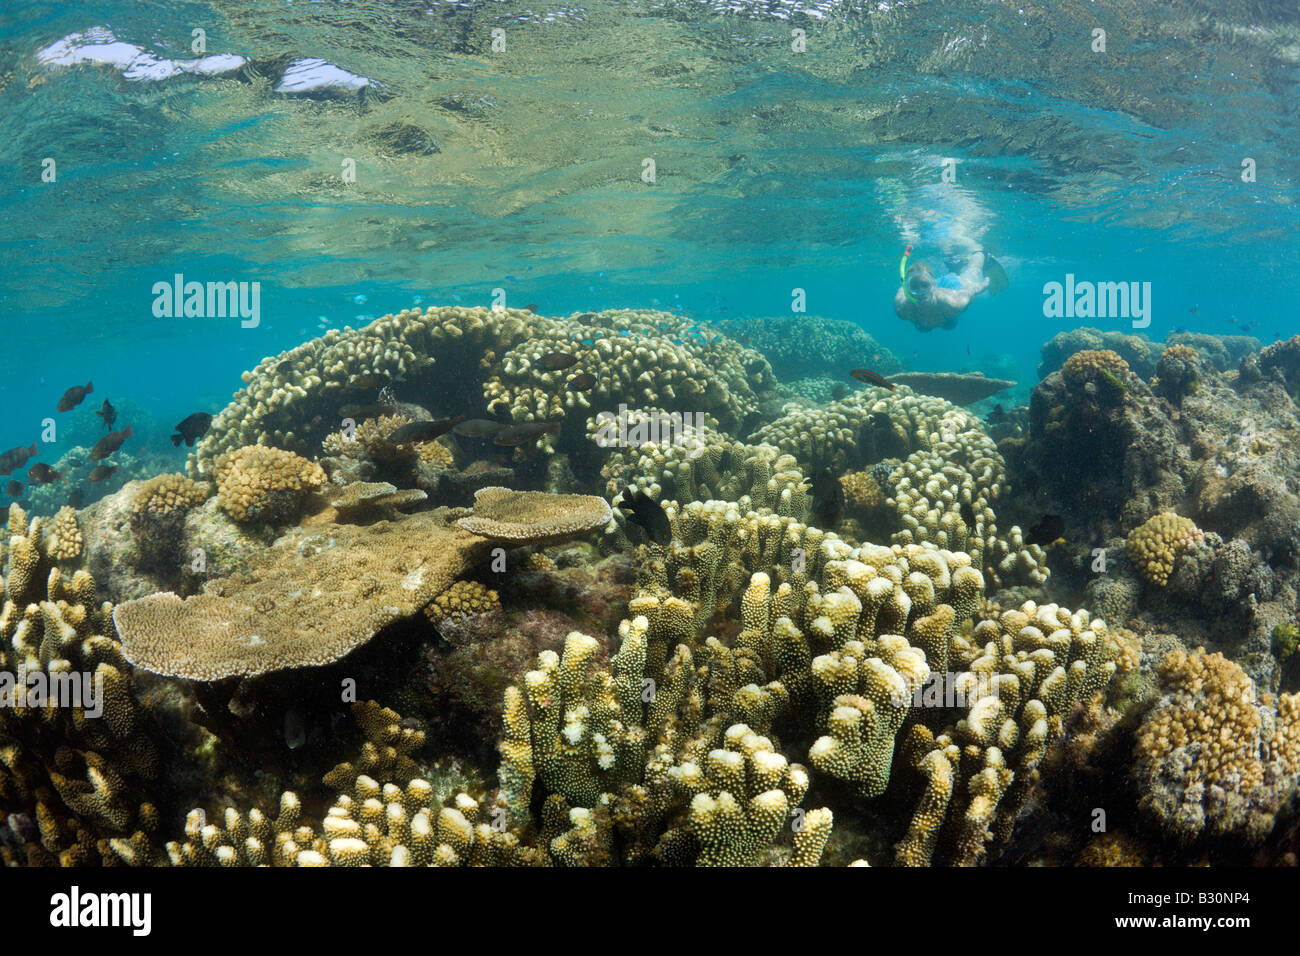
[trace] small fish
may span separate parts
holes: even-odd
[[[369,298],[364,294],[358,293],[352,297],[352,303],[359,305],[365,305]]]
[[[843,513],[845,501],[842,484],[831,468],[825,466],[813,480],[811,489],[813,497],[812,518],[814,526],[822,530],[832,530],[839,522]]]
[[[483,438],[492,437],[507,427],[504,423],[481,419],[471,419],[456,424],[452,430],[458,436],[470,438]]]
[[[1193,306],[1187,310],[1189,315],[1198,315],[1198,306]]]
[[[870,422],[873,428],[880,430],[891,430],[893,425],[892,420],[887,413],[881,412],[876,412],[871,415]]]
[[[75,386],[67,390],[59,401],[56,407],[56,412],[66,412],[78,406],[93,389],[93,385],[89,380],[85,386]]]
[[[8,482],[6,486],[6,491],[9,497],[16,499],[21,497],[25,486],[23,483],[15,479]]]
[[[561,422],[522,422],[504,428],[495,435],[494,440],[495,445],[507,447],[516,447],[538,439],[545,434],[557,431],[560,426]]]
[[[970,502],[962,501],[959,509],[961,517],[969,532],[974,532],[976,528],[976,516],[973,507]]]
[[[629,522],[641,529],[652,543],[659,545],[668,545],[672,536],[672,528],[666,513],[661,504],[656,502],[638,488],[629,495],[625,495],[618,507]]]
[[[966,353],[968,357],[972,356],[971,348],[969,344],[966,347]]]
[[[528,312],[536,314],[538,309],[537,304],[533,303],[528,303],[523,308]]]
[[[94,413],[103,420],[106,429],[111,431],[111,426],[115,423],[117,416],[116,410],[110,403],[108,399],[105,399],[100,410]]]
[[[547,371],[556,371],[568,368],[577,363],[578,359],[569,353],[552,352],[542,356],[537,362],[538,366]]]
[[[895,385],[877,373],[868,369],[862,368],[851,370],[850,375],[857,380],[869,384],[884,388],[890,391],[895,390]]]
[[[75,509],[79,509],[83,507],[85,502],[84,490],[80,487],[76,487],[69,495],[66,502],[67,505]]]
[[[594,346],[594,341],[590,339],[584,339],[579,343],[585,346],[590,347]]]
[[[38,463],[30,466],[27,471],[27,479],[29,484],[48,484],[53,482],[62,478],[62,472],[56,471],[50,466],[44,463]]]
[[[1184,333],[1189,331],[1189,327],[1180,325],[1180,326],[1175,327],[1174,331],[1177,333]]]
[[[387,441],[396,444],[429,442],[441,437],[465,420],[464,415],[453,418],[430,421],[423,421],[411,422],[396,429],[387,436]]]
[[[1046,514],[1030,527],[1024,539],[1027,544],[1034,544],[1042,546],[1049,545],[1062,538],[1065,528],[1064,519],[1058,515]]]
[[[837,384],[832,388],[831,395],[832,400],[837,401],[844,399],[848,394],[848,388],[842,384]]]
[[[576,320],[580,322],[585,322],[593,318],[594,318],[595,314],[590,312],[585,312],[576,316]]]
[[[286,374],[292,370],[294,366],[292,359],[285,359],[276,365],[275,368],[276,372],[280,374]]]
[[[578,391],[587,391],[593,388],[597,383],[596,377],[592,374],[587,372],[583,372],[568,380],[566,386],[570,389]]]
[[[177,433],[170,436],[173,446],[178,447],[183,439],[187,447],[192,447],[195,441],[207,431],[213,419],[211,414],[200,412],[189,415],[175,426]]]
[[[131,426],[127,426],[124,430],[110,433],[99,440],[91,450],[88,456],[90,460],[95,461],[102,460],[118,450],[127,438],[131,437],[134,433]],[[173,443],[178,445],[177,436],[173,436]]]
[[[99,483],[105,481],[118,471],[118,466],[114,465],[98,465],[88,473],[87,480],[93,483]]]
[[[22,467],[30,458],[38,455],[38,446],[34,441],[29,448],[18,446],[0,454],[0,475],[10,475],[15,470]]]

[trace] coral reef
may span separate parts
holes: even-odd
[[[1173,570],[1175,561],[1183,552],[1204,539],[1204,535],[1191,520],[1177,515],[1163,513],[1153,516],[1129,534],[1127,540],[1127,549],[1130,560],[1145,579],[1158,586],[1164,586]]]
[[[841,378],[853,367],[867,367],[885,375],[901,370],[902,363],[861,327],[850,322],[800,314],[750,318],[727,328],[732,334],[747,337],[754,348],[766,356],[774,373],[783,383],[829,372]]]

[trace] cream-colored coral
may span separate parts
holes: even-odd
[[[320,489],[325,482],[325,475],[319,465],[292,452],[260,445],[251,445],[223,455],[216,462],[215,470],[219,501],[223,509],[237,522],[283,523],[296,517],[307,495]]]
[[[70,506],[64,506],[55,516],[50,525],[46,542],[46,548],[49,555],[54,561],[66,561],[74,559],[81,554],[83,546],[83,537],[78,524],[76,509]]]
[[[1068,387],[1079,388],[1106,375],[1116,377],[1122,381],[1129,372],[1129,365],[1118,353],[1108,349],[1095,350],[1086,349],[1073,353],[1063,364],[1061,374]]]
[[[1162,513],[1153,516],[1129,533],[1127,540],[1127,551],[1129,559],[1143,578],[1155,585],[1164,586],[1167,582],[1178,556],[1194,545],[1204,540],[1204,534],[1191,520],[1172,513]]]
[[[203,503],[207,498],[209,491],[208,487],[181,474],[163,474],[150,479],[143,483],[132,497],[131,507],[133,522],[146,522],[150,519],[184,512]]]

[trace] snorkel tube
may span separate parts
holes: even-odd
[[[899,263],[899,275],[901,287],[907,300],[916,305],[919,301],[911,291],[907,282],[907,274],[910,255],[913,249],[913,244],[908,244]]]

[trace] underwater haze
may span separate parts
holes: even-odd
[[[1293,0],[116,0],[105,4],[9,0],[0,9],[0,355],[0,504],[8,509],[0,566],[0,861],[13,866],[168,865],[1295,865],[1300,845],[1300,14]]]

